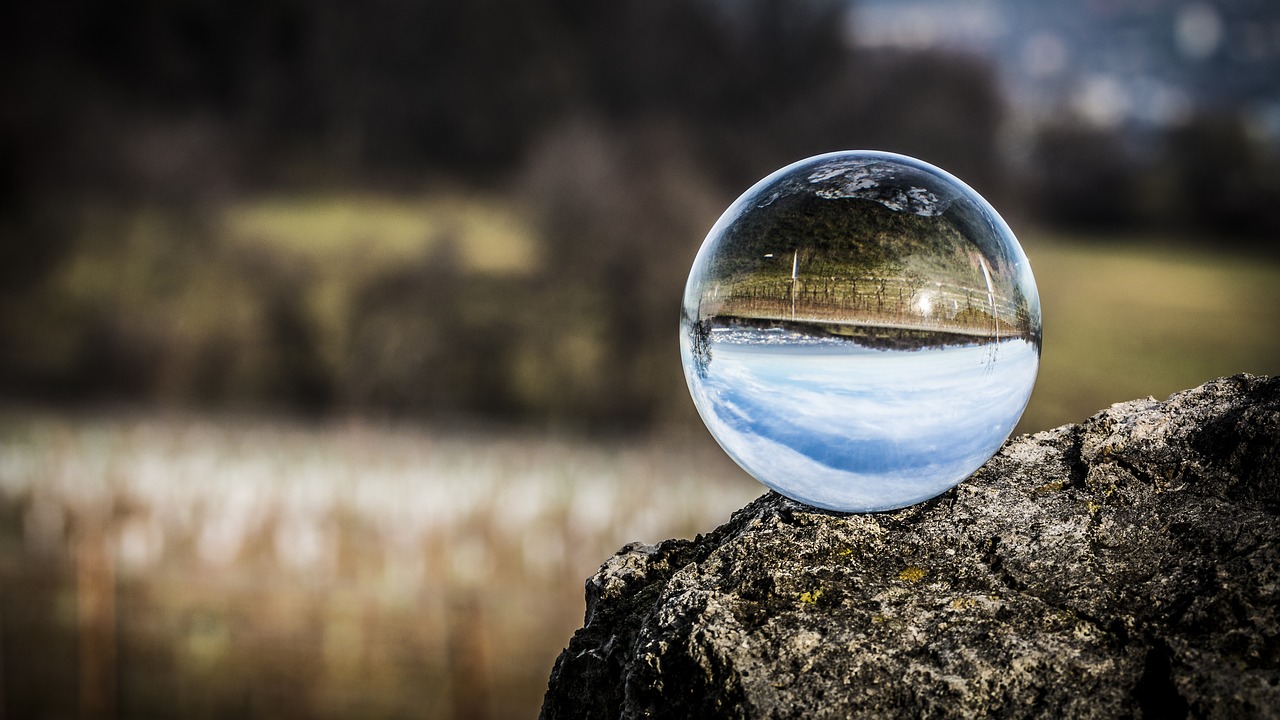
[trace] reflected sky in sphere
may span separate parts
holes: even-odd
[[[706,425],[729,455],[762,483],[794,499],[830,510],[864,512],[900,508],[935,496],[965,479],[996,452],[1017,424],[1035,383],[1041,340],[1039,301],[1030,267],[1015,238],[991,206],[959,180],[920,161],[886,153],[850,152],[813,157],[772,174],[738,199],[713,228],[695,260],[683,300],[680,350],[691,395]]]

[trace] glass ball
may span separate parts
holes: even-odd
[[[885,152],[849,151],[821,155],[794,163],[764,178],[734,202],[714,225],[696,256],[683,297],[680,340],[684,371],[694,403],[712,435],[735,461],[763,484],[799,502],[835,511],[868,512],[900,508],[929,499],[958,484],[986,462],[1010,436],[1033,390],[1041,348],[1041,316],[1037,290],[1028,260],[1009,227],[984,199],[955,177],[922,161]]]

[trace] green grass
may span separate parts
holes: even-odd
[[[474,272],[524,274],[537,267],[536,242],[527,223],[509,204],[497,198],[452,194],[400,198],[371,195],[344,194],[331,196],[306,196],[265,198],[232,205],[223,215],[223,230],[231,241],[250,245],[262,243],[275,249],[324,262],[387,264],[422,256],[442,242],[455,242],[461,267]]]
[[[1148,396],[1160,398],[1219,376],[1241,373],[1280,374],[1280,263],[1236,254],[1153,242],[1118,244],[1068,242],[1060,238],[1033,236],[1024,240],[1041,295],[1044,335],[1042,362],[1037,387],[1019,430],[1032,431],[1081,420],[1112,403]]]

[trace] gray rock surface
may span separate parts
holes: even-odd
[[[1280,379],[1240,375],[1176,394],[1165,401],[1141,400],[1115,405],[1082,423],[1012,440],[978,474],[937,499],[901,511],[849,516],[806,507],[769,492],[733,515],[732,520],[704,537],[624,547],[587,581],[586,621],[555,664],[542,711],[543,718],[729,717],[778,718],[913,717],[1280,717]]]

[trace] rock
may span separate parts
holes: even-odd
[[[984,468],[952,491],[922,505],[884,514],[846,515],[816,510],[769,492],[733,515],[728,523],[698,539],[626,545],[586,582],[586,621],[554,665],[542,718],[732,717],[757,718],[938,717],[1280,717],[1280,379],[1242,375],[1214,381],[1159,402],[1150,399],[1118,404],[1081,423],[1011,440]]]

